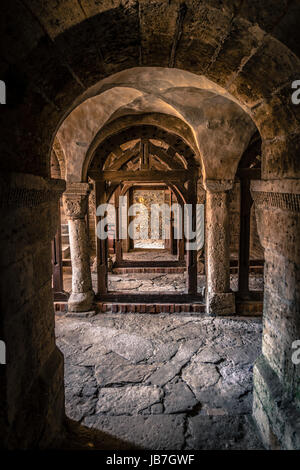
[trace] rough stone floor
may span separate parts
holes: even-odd
[[[163,250],[155,250],[151,249],[153,250],[146,250],[141,251],[137,250],[126,253],[123,253],[123,260],[128,261],[176,261],[177,259],[177,255],[172,255],[169,251]]]
[[[142,292],[162,292],[169,291],[184,292],[186,285],[186,273],[148,273],[114,274],[110,273],[108,277],[108,290],[113,291]],[[259,274],[251,274],[249,277],[249,285],[251,291],[263,290],[263,276]],[[232,274],[230,279],[231,289],[237,292],[238,278],[237,274]],[[205,275],[198,275],[198,292],[201,292],[205,285]]]
[[[186,277],[185,273],[172,273],[168,274],[164,273],[147,273],[115,274],[109,273],[108,280],[108,286],[109,290],[114,291],[143,292],[150,292],[173,291],[181,292],[185,291]],[[263,291],[263,274],[250,274],[249,281],[250,291]],[[64,268],[64,288],[67,292],[71,292],[71,281],[72,279],[71,268]],[[230,276],[230,286],[233,291],[237,291],[238,279],[237,273]],[[198,275],[198,290],[200,293],[205,285],[205,275]],[[96,290],[96,284],[97,278],[95,273],[92,273],[93,286]]]
[[[100,433],[103,448],[143,448],[156,450],[239,449],[262,449],[251,420],[252,392],[252,366],[260,351],[262,326],[260,319],[218,318],[183,315],[99,314],[91,318],[76,318],[61,316],[56,317],[56,329],[57,343],[65,358],[65,378],[66,412],[68,417]],[[108,436],[110,444],[105,444]]]
[[[135,240],[134,242],[134,246],[135,248],[144,249],[158,249],[163,250],[165,245],[165,241],[161,239],[153,240],[154,239],[149,239],[147,240]]]

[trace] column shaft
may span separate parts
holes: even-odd
[[[264,292],[262,354],[257,360],[254,367],[254,390],[253,411],[254,417],[263,437],[266,447],[271,448],[300,449],[300,434],[299,430],[300,416],[300,379],[299,344],[295,346],[295,342],[300,341],[300,313],[299,309],[300,301],[300,243],[299,239],[300,227],[300,183],[296,180],[274,181],[253,181],[251,185],[257,219],[257,223],[260,240],[265,250]]]
[[[68,219],[70,247],[72,270],[72,292],[68,302],[68,310],[74,312],[82,312],[91,310],[93,305],[94,293],[92,289],[92,284],[89,257],[89,250],[88,237],[85,216],[87,212],[88,195],[90,190],[90,185],[86,183],[68,183],[66,191],[63,196],[64,207],[65,213]]]
[[[228,197],[228,190],[232,188],[232,181],[214,181],[212,182],[206,182],[205,186],[207,191],[206,200],[206,278],[207,287],[206,291],[207,311],[209,314],[224,315],[235,313],[235,300],[234,295],[230,290],[230,262],[229,239],[229,220]]]

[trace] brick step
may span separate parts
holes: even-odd
[[[205,303],[189,304],[170,304],[166,303],[162,304],[138,303],[130,303],[132,304],[124,303],[102,302],[97,302],[97,312],[108,313],[148,313],[152,314],[165,313],[205,313]],[[55,312],[67,312],[67,302],[54,302],[54,308]]]
[[[134,267],[128,268],[122,267],[118,267],[120,268],[113,268],[112,273],[115,274],[121,274],[142,273],[166,273],[170,274],[171,273],[183,273],[187,270],[186,269],[185,267],[144,267],[146,268]]]
[[[197,314],[201,313],[205,314],[205,303],[188,304],[168,303],[161,304],[139,303],[124,303],[102,302],[97,302],[97,311],[104,313],[147,313],[151,314],[166,313],[197,313]],[[236,304],[236,316],[262,316],[263,308],[263,301],[238,301]],[[63,313],[67,312],[67,302],[54,302],[54,307],[55,313],[59,312]]]
[[[251,300],[247,301],[237,301],[236,304],[236,313],[237,315],[246,316],[262,316],[263,310],[263,301],[258,301]]]
[[[97,306],[100,312],[125,313],[148,313],[152,314],[163,313],[205,313],[205,304],[200,303],[196,304],[175,304],[167,303],[161,304],[139,303],[103,303],[98,302]]]

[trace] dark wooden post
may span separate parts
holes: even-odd
[[[119,199],[121,191],[121,187],[120,185],[116,188],[114,196],[115,200],[115,215],[116,219],[115,234],[116,238],[115,242],[116,250],[116,261],[117,265],[121,263],[122,259],[122,241],[120,237],[120,230],[119,203]]]
[[[108,290],[107,267],[108,243],[108,239],[102,240],[98,237],[97,230],[97,226],[102,218],[96,215],[95,219],[96,227],[96,247],[97,269],[97,295],[106,294]],[[106,187],[106,181],[95,181],[95,189],[96,209],[97,211],[98,206],[107,202]]]
[[[133,190],[134,190],[133,186],[131,186],[128,191],[128,210],[133,204]],[[128,234],[128,244],[129,250],[133,249],[134,247],[134,241]],[[134,219],[134,216],[128,216],[128,228],[130,224]]]
[[[57,231],[55,237],[52,242],[52,257],[53,287],[53,291],[54,301],[60,301],[67,300],[68,295],[63,289],[63,280],[62,257],[62,253],[61,230],[61,222],[60,201],[58,207],[58,222]]]
[[[188,294],[197,294],[197,249],[187,250],[187,290]],[[195,232],[196,230],[196,208],[197,198],[196,183],[195,179],[188,180],[188,194],[189,198],[188,203],[192,205],[192,221],[188,223],[190,223],[192,231]],[[196,236],[194,240],[190,240],[190,242],[194,242],[196,240]]]
[[[170,207],[170,236],[171,250],[171,254],[173,255],[177,255],[177,240],[174,239],[174,214]],[[170,204],[171,208],[176,199],[173,192],[171,190]]]
[[[173,240],[172,233],[172,222],[171,205],[171,201],[172,193],[169,189],[165,189],[167,190],[164,190],[164,203],[168,205],[170,209],[169,210],[169,217],[170,215],[169,224],[170,224],[169,227],[168,233],[169,231],[169,237],[164,240],[165,248],[167,250],[171,252],[172,253]],[[165,221],[163,222],[167,222],[169,221]]]
[[[250,236],[250,225],[251,207],[253,202],[250,190],[250,179],[246,177],[244,179],[243,176],[240,180],[240,232],[239,255],[239,276],[238,280],[239,296],[246,298],[249,297],[249,258]]]
[[[185,255],[185,243],[184,224],[184,204],[180,201],[177,202],[180,204],[181,210],[181,216],[182,234],[181,238],[178,239],[177,249],[178,255],[178,261],[184,261]],[[180,223],[180,221],[177,222]]]
[[[149,158],[149,143],[148,139],[141,139],[140,158],[140,169],[143,170],[148,170],[149,168],[150,161]]]

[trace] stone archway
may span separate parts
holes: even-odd
[[[32,268],[38,271],[40,263],[32,257],[39,251],[46,271],[32,285],[20,280],[25,289],[18,290],[14,299],[7,297],[3,308],[5,315],[1,323],[13,366],[1,382],[1,401],[5,407],[3,433],[8,446],[48,445],[62,427],[63,411],[62,360],[54,344],[49,266],[50,262],[50,241],[55,232],[56,201],[63,188],[62,184],[48,181],[52,143],[59,125],[73,108],[92,93],[99,80],[126,69],[143,66],[176,67],[198,74],[203,82],[216,83],[214,90],[227,90],[251,116],[263,139],[262,177],[267,180],[252,186],[253,195],[258,211],[258,225],[266,255],[266,289],[264,311],[266,322],[263,356],[256,369],[255,415],[267,445],[271,447],[274,434],[284,448],[299,448],[288,413],[272,393],[272,383],[277,383],[280,396],[290,400],[294,417],[299,415],[299,404],[296,398],[299,385],[299,370],[289,361],[292,343],[299,333],[297,305],[299,299],[297,271],[300,256],[296,238],[299,231],[299,118],[290,101],[290,83],[299,72],[299,54],[294,21],[297,4],[286,6],[275,2],[254,12],[252,2],[244,2],[238,8],[235,2],[227,2],[223,9],[218,9],[219,2],[201,2],[201,8],[188,1],[184,16],[177,3],[158,2],[159,16],[152,9],[152,2],[139,4],[107,3],[105,9],[88,5],[82,9],[77,2],[72,2],[72,18],[67,18],[65,8],[53,9],[50,3],[42,6],[39,2],[7,2],[3,11],[4,22],[13,26],[6,31],[5,40],[3,73],[7,86],[7,106],[1,125],[3,131],[1,168],[5,173],[2,179],[2,219],[7,227],[1,238],[5,254],[3,265],[5,272],[4,289],[9,293],[11,280],[18,278],[20,272],[32,279]],[[23,355],[25,336],[28,347],[35,351],[35,358],[30,358],[31,374],[28,378],[28,358]],[[36,416],[30,436],[20,416]],[[20,245],[16,252],[20,233],[26,241],[28,259]],[[43,338],[43,348],[35,342],[35,327]],[[285,289],[281,282],[288,272],[291,290]],[[21,398],[16,385],[22,383],[28,393]],[[276,317],[281,325],[281,334],[275,339]],[[274,284],[273,265],[281,266]],[[13,22],[17,12],[25,27]],[[177,17],[182,34],[180,41],[176,31]],[[30,230],[36,221],[39,238]],[[45,400],[39,400],[44,390],[48,391]],[[278,230],[278,222],[290,232]],[[44,323],[38,327],[33,317]],[[30,308],[24,304],[24,299],[30,300]],[[166,17],[167,25],[157,19]],[[280,430],[275,426],[279,416]],[[11,320],[16,312],[19,318]]]

